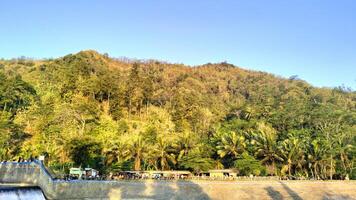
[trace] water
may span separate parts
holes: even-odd
[[[0,200],[45,200],[45,198],[40,188],[0,188]]]

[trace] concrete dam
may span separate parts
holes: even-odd
[[[0,163],[0,200],[45,199],[85,199],[171,199],[215,199],[219,200],[230,199],[355,199],[356,195],[356,181],[162,181],[149,180],[131,181],[91,181],[79,180],[71,181],[55,180],[40,161],[34,162],[18,163],[12,162]],[[5,185],[13,185],[10,189]]]
[[[55,180],[47,170],[42,163],[38,161],[26,162],[22,163],[10,162],[0,164],[0,184],[24,184],[28,186],[36,186],[40,188],[47,199],[133,199],[187,199],[210,199],[208,195],[203,192],[199,186],[193,183],[187,182],[159,181],[97,181],[75,180],[69,181],[59,180]]]

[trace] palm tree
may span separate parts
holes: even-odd
[[[174,150],[172,146],[171,140],[168,138],[159,137],[156,144],[153,146],[151,152],[150,150],[151,160],[155,163],[155,167],[156,169],[160,168],[161,170],[165,170],[170,169],[170,164],[175,165],[176,163],[176,157],[174,154]]]
[[[179,160],[184,156],[185,156],[196,146],[197,142],[195,136],[196,136],[195,134],[191,134],[191,132],[187,131],[182,134],[178,136],[178,140],[173,145],[174,148],[177,152],[178,153],[177,160]]]
[[[206,155],[206,151],[205,153],[203,146],[198,146],[188,152],[188,154],[182,157],[179,161],[179,167],[183,168],[184,169],[188,169],[194,171],[195,173],[199,173],[203,171],[206,171],[210,169],[216,168],[218,167],[223,168],[222,164],[215,161]]]
[[[231,131],[226,133],[221,136],[220,141],[218,141],[217,150],[218,155],[222,158],[223,158],[228,155],[234,157],[232,158],[237,159],[240,154],[245,151],[246,145],[246,141],[244,136],[240,135],[233,131]]]
[[[148,151],[148,147],[146,142],[142,136],[140,135],[139,135],[132,138],[133,139],[131,143],[130,142],[129,147],[126,153],[125,154],[126,159],[129,158],[134,158],[134,170],[141,170],[141,163],[143,160]]]
[[[112,163],[124,161],[130,156],[127,155],[130,155],[130,151],[129,145],[124,142],[120,141],[115,141],[107,145],[102,145],[104,146],[102,151],[105,156],[106,160],[105,162],[108,166],[112,164]]]
[[[290,135],[288,139],[284,140],[281,144],[282,144],[282,155],[287,162],[288,172],[289,176],[293,175],[292,174],[292,167],[295,166],[300,168],[301,169],[303,168],[304,160],[304,150],[302,146],[302,140],[293,136],[294,135]]]
[[[255,148],[256,149],[255,153],[257,157],[262,158],[262,163],[269,164],[271,164],[275,175],[276,173],[276,169],[275,165],[277,161],[283,161],[283,158],[280,156],[281,152],[279,148],[277,143],[276,132],[273,128],[269,126],[264,123],[258,123],[257,132],[252,133],[253,135],[252,134],[253,140],[252,138],[251,143]]]

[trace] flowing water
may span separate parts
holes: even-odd
[[[0,200],[45,200],[45,198],[40,188],[32,187],[28,188],[0,188]]]

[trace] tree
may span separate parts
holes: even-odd
[[[9,77],[4,74],[0,71],[0,108],[1,110],[10,112],[14,114],[18,110],[24,108],[28,106],[34,101],[36,94],[36,92],[34,88],[28,83],[22,80],[22,78],[18,75],[11,77]]]
[[[253,156],[250,155],[246,152],[244,152],[240,155],[239,155],[237,160],[235,161],[234,166],[236,168],[239,170],[239,174],[247,176],[251,174],[258,176],[265,173],[265,169],[262,165],[260,161],[256,160]]]
[[[0,160],[8,160],[12,158],[18,154],[19,152],[20,147],[22,143],[26,138],[26,134],[25,134],[21,131],[19,126],[12,121],[11,118],[12,114],[8,112],[4,111],[0,111]]]
[[[148,152],[149,149],[145,140],[142,136],[138,135],[139,136],[133,136],[128,148],[129,148],[126,155],[127,158],[133,158],[134,160],[134,170],[141,170],[141,165]]]
[[[320,138],[315,138],[317,139],[312,140],[309,146],[308,150],[307,154],[308,153],[307,157],[308,159],[308,167],[310,168],[312,176],[317,179],[320,179],[320,175],[321,176],[323,176],[321,178],[326,178],[321,174],[324,169],[325,166],[324,163],[326,159],[327,158],[325,158],[328,154],[325,142],[327,142],[326,141]]]
[[[230,156],[235,159],[245,150],[246,146],[246,144],[245,137],[236,133],[237,132],[230,131],[232,132],[223,133],[217,147],[217,152],[220,157],[223,158],[226,156]]]
[[[276,162],[281,161],[283,161],[283,159],[280,155],[280,150],[278,147],[276,135],[276,131],[270,126],[264,123],[258,123],[257,126],[257,132],[253,133],[253,139],[251,143],[255,148],[255,154],[258,158],[262,158],[262,163],[267,164],[271,164],[273,170],[273,174],[276,174]]]
[[[166,137],[158,137],[155,145],[151,147],[150,153],[151,161],[154,165],[156,169],[167,170],[168,170],[173,166],[176,164],[176,157],[174,153],[173,144],[172,138]]]
[[[298,135],[303,135],[299,132],[293,132],[289,134],[287,139],[281,142],[282,147],[281,152],[283,159],[287,163],[288,173],[289,176],[292,176],[292,171],[294,167],[296,168],[298,167],[301,171],[303,168],[303,166],[306,161],[305,160],[305,152],[306,150],[303,144],[307,141],[298,138]]]
[[[189,131],[186,131],[178,135],[178,139],[177,140],[173,145],[174,148],[177,153],[177,160],[179,160],[183,157],[188,155],[188,153],[196,147],[199,139],[196,135]]]
[[[355,156],[356,92],[346,88],[317,88],[300,79],[285,79],[263,72],[258,72],[242,69],[227,63],[208,64],[195,67],[148,60],[113,59],[93,51],[83,51],[56,59],[26,61],[26,59],[0,60],[0,159],[15,159],[21,156],[26,158],[46,154],[49,166],[64,171],[75,164],[85,164],[96,165],[106,170],[159,169],[184,169],[200,172],[215,168],[233,167],[237,164],[242,169],[249,165],[256,166],[260,163],[272,174],[313,177],[323,179],[343,179],[347,176],[356,179],[356,160]],[[86,161],[77,159],[72,156],[84,155]],[[253,173],[253,169],[246,167],[245,173]]]
[[[72,140],[69,142],[67,147],[69,150],[69,154],[75,165],[85,167],[91,166],[98,169],[102,169],[103,165],[101,156],[101,147],[99,143],[95,141],[88,137],[85,137],[81,138],[76,138]]]
[[[143,100],[143,91],[141,87],[142,82],[140,77],[139,72],[140,67],[138,63],[134,63],[131,69],[128,79],[125,94],[125,102],[128,109],[128,116],[130,117],[131,114],[140,113],[140,110],[142,106]]]
[[[185,169],[191,170],[196,173],[207,171],[207,170],[216,168],[216,162],[211,158],[210,157],[209,152],[203,147],[205,146],[199,146],[189,151],[185,156],[181,157],[178,161],[179,165],[180,168]]]

